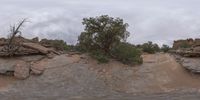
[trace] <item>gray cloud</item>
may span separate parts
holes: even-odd
[[[0,35],[5,37],[8,33],[9,25],[13,24],[23,18],[29,18],[30,22],[25,25],[24,29],[24,36],[31,38],[37,36],[41,38],[63,39],[64,40],[71,44],[76,43],[78,36],[83,29],[81,22],[83,17],[98,16],[103,14],[107,14],[114,17],[119,17],[123,18],[125,22],[129,23],[130,27],[127,29],[130,31],[131,35],[128,40],[129,42],[137,44],[142,43],[149,41],[156,42],[160,44],[172,44],[173,40],[177,39],[186,38],[192,38],[199,37],[200,27],[200,19],[199,21],[200,12],[197,12],[200,8],[198,4],[200,4],[200,0],[169,0],[165,1],[161,0],[1,0],[0,3],[0,28],[1,26]]]

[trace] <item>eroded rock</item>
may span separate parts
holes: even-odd
[[[14,72],[14,65],[16,65],[18,61],[19,60],[14,59],[0,58],[0,73],[1,75],[5,75],[9,72]]]
[[[30,73],[30,65],[23,61],[21,61],[17,62],[17,63],[14,67],[14,76],[19,79],[25,79],[29,77]]]
[[[200,73],[200,59],[198,58],[181,58],[181,65],[186,69],[194,73]]]
[[[31,74],[38,75],[40,75],[44,72],[45,68],[45,63],[41,62],[36,62],[38,63],[32,63],[31,66]]]

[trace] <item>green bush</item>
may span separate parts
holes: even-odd
[[[171,49],[170,48],[169,46],[164,44],[161,48],[161,51],[166,52],[167,52]]]
[[[143,61],[141,57],[142,52],[140,52],[142,51],[138,49],[132,45],[127,43],[120,43],[119,45],[115,47],[112,51],[112,55],[120,61],[125,64],[141,64]]]
[[[148,53],[153,54],[160,51],[160,49],[158,45],[157,44],[153,44],[150,40],[148,43],[143,43],[145,44],[141,45],[141,47],[143,51],[144,52]]]
[[[43,39],[39,42],[43,45],[48,46],[55,48],[56,50],[60,50],[64,51],[65,50],[66,51],[70,49],[70,47],[66,44],[67,43],[62,40],[51,40]]]
[[[99,50],[95,51],[92,51],[90,54],[91,57],[95,59],[100,63],[108,63],[109,61],[109,57],[107,56],[103,53],[101,52],[103,51],[97,51]]]

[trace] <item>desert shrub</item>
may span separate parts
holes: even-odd
[[[144,52],[148,53],[153,54],[160,51],[160,49],[158,45],[157,44],[153,44],[150,40],[148,43],[143,43],[145,44],[141,45],[141,47],[143,51]]]
[[[101,51],[92,51],[90,54],[90,56],[97,60],[99,63],[105,63],[109,62],[109,56],[108,56]]]
[[[120,43],[119,45],[115,47],[112,51],[112,55],[120,61],[124,63],[125,64],[141,64],[143,61],[141,57],[142,52],[140,52],[142,51],[138,49],[132,45],[128,43]]]
[[[49,46],[55,48],[57,50],[66,51],[70,49],[70,48],[67,44],[67,43],[62,40],[54,40],[42,39],[40,42],[41,44],[45,46]]]
[[[169,46],[164,44],[163,46],[162,44],[161,51],[166,52],[167,52],[171,49],[170,48]]]

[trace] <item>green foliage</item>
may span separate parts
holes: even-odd
[[[109,61],[109,57],[104,54],[100,51],[92,51],[90,54],[90,56],[97,60],[99,63],[108,63]]]
[[[133,46],[131,44],[125,43],[130,33],[127,30],[128,24],[123,22],[123,20],[119,18],[114,18],[110,17],[107,15],[101,15],[103,16],[96,17],[84,18],[83,21],[83,25],[85,25],[85,27],[84,32],[82,32],[78,39],[79,43],[78,44],[78,50],[82,51],[89,52],[92,57],[96,59],[101,63],[107,63],[109,60],[109,58],[115,58],[122,62],[126,64],[138,64],[142,63],[141,52]]]
[[[170,49],[171,48],[167,45],[163,44],[161,48],[161,51],[166,52],[168,52]]]
[[[56,49],[56,50],[60,50],[65,51],[69,50],[71,48],[66,44],[67,43],[62,40],[51,40],[43,39],[39,42],[42,43],[40,44],[47,45]]]
[[[143,61],[141,57],[142,52],[140,52],[142,51],[138,49],[132,45],[128,43],[120,43],[119,45],[115,47],[112,51],[113,56],[118,59],[125,64],[141,64]]]
[[[100,50],[106,53],[109,53],[112,48],[116,45],[122,41],[126,41],[126,40],[129,35],[129,33],[126,28],[128,27],[128,24],[123,22],[123,19],[118,18],[114,19],[115,18],[110,17],[107,15],[101,15],[103,16],[96,17],[84,18],[82,23],[86,26],[85,27],[84,32],[82,32],[78,39],[80,47],[83,49],[90,50]]]
[[[150,40],[148,43],[143,43],[145,44],[141,45],[141,47],[143,50],[143,52],[146,52],[152,54],[160,51],[160,49],[158,45],[157,44],[153,44]]]

